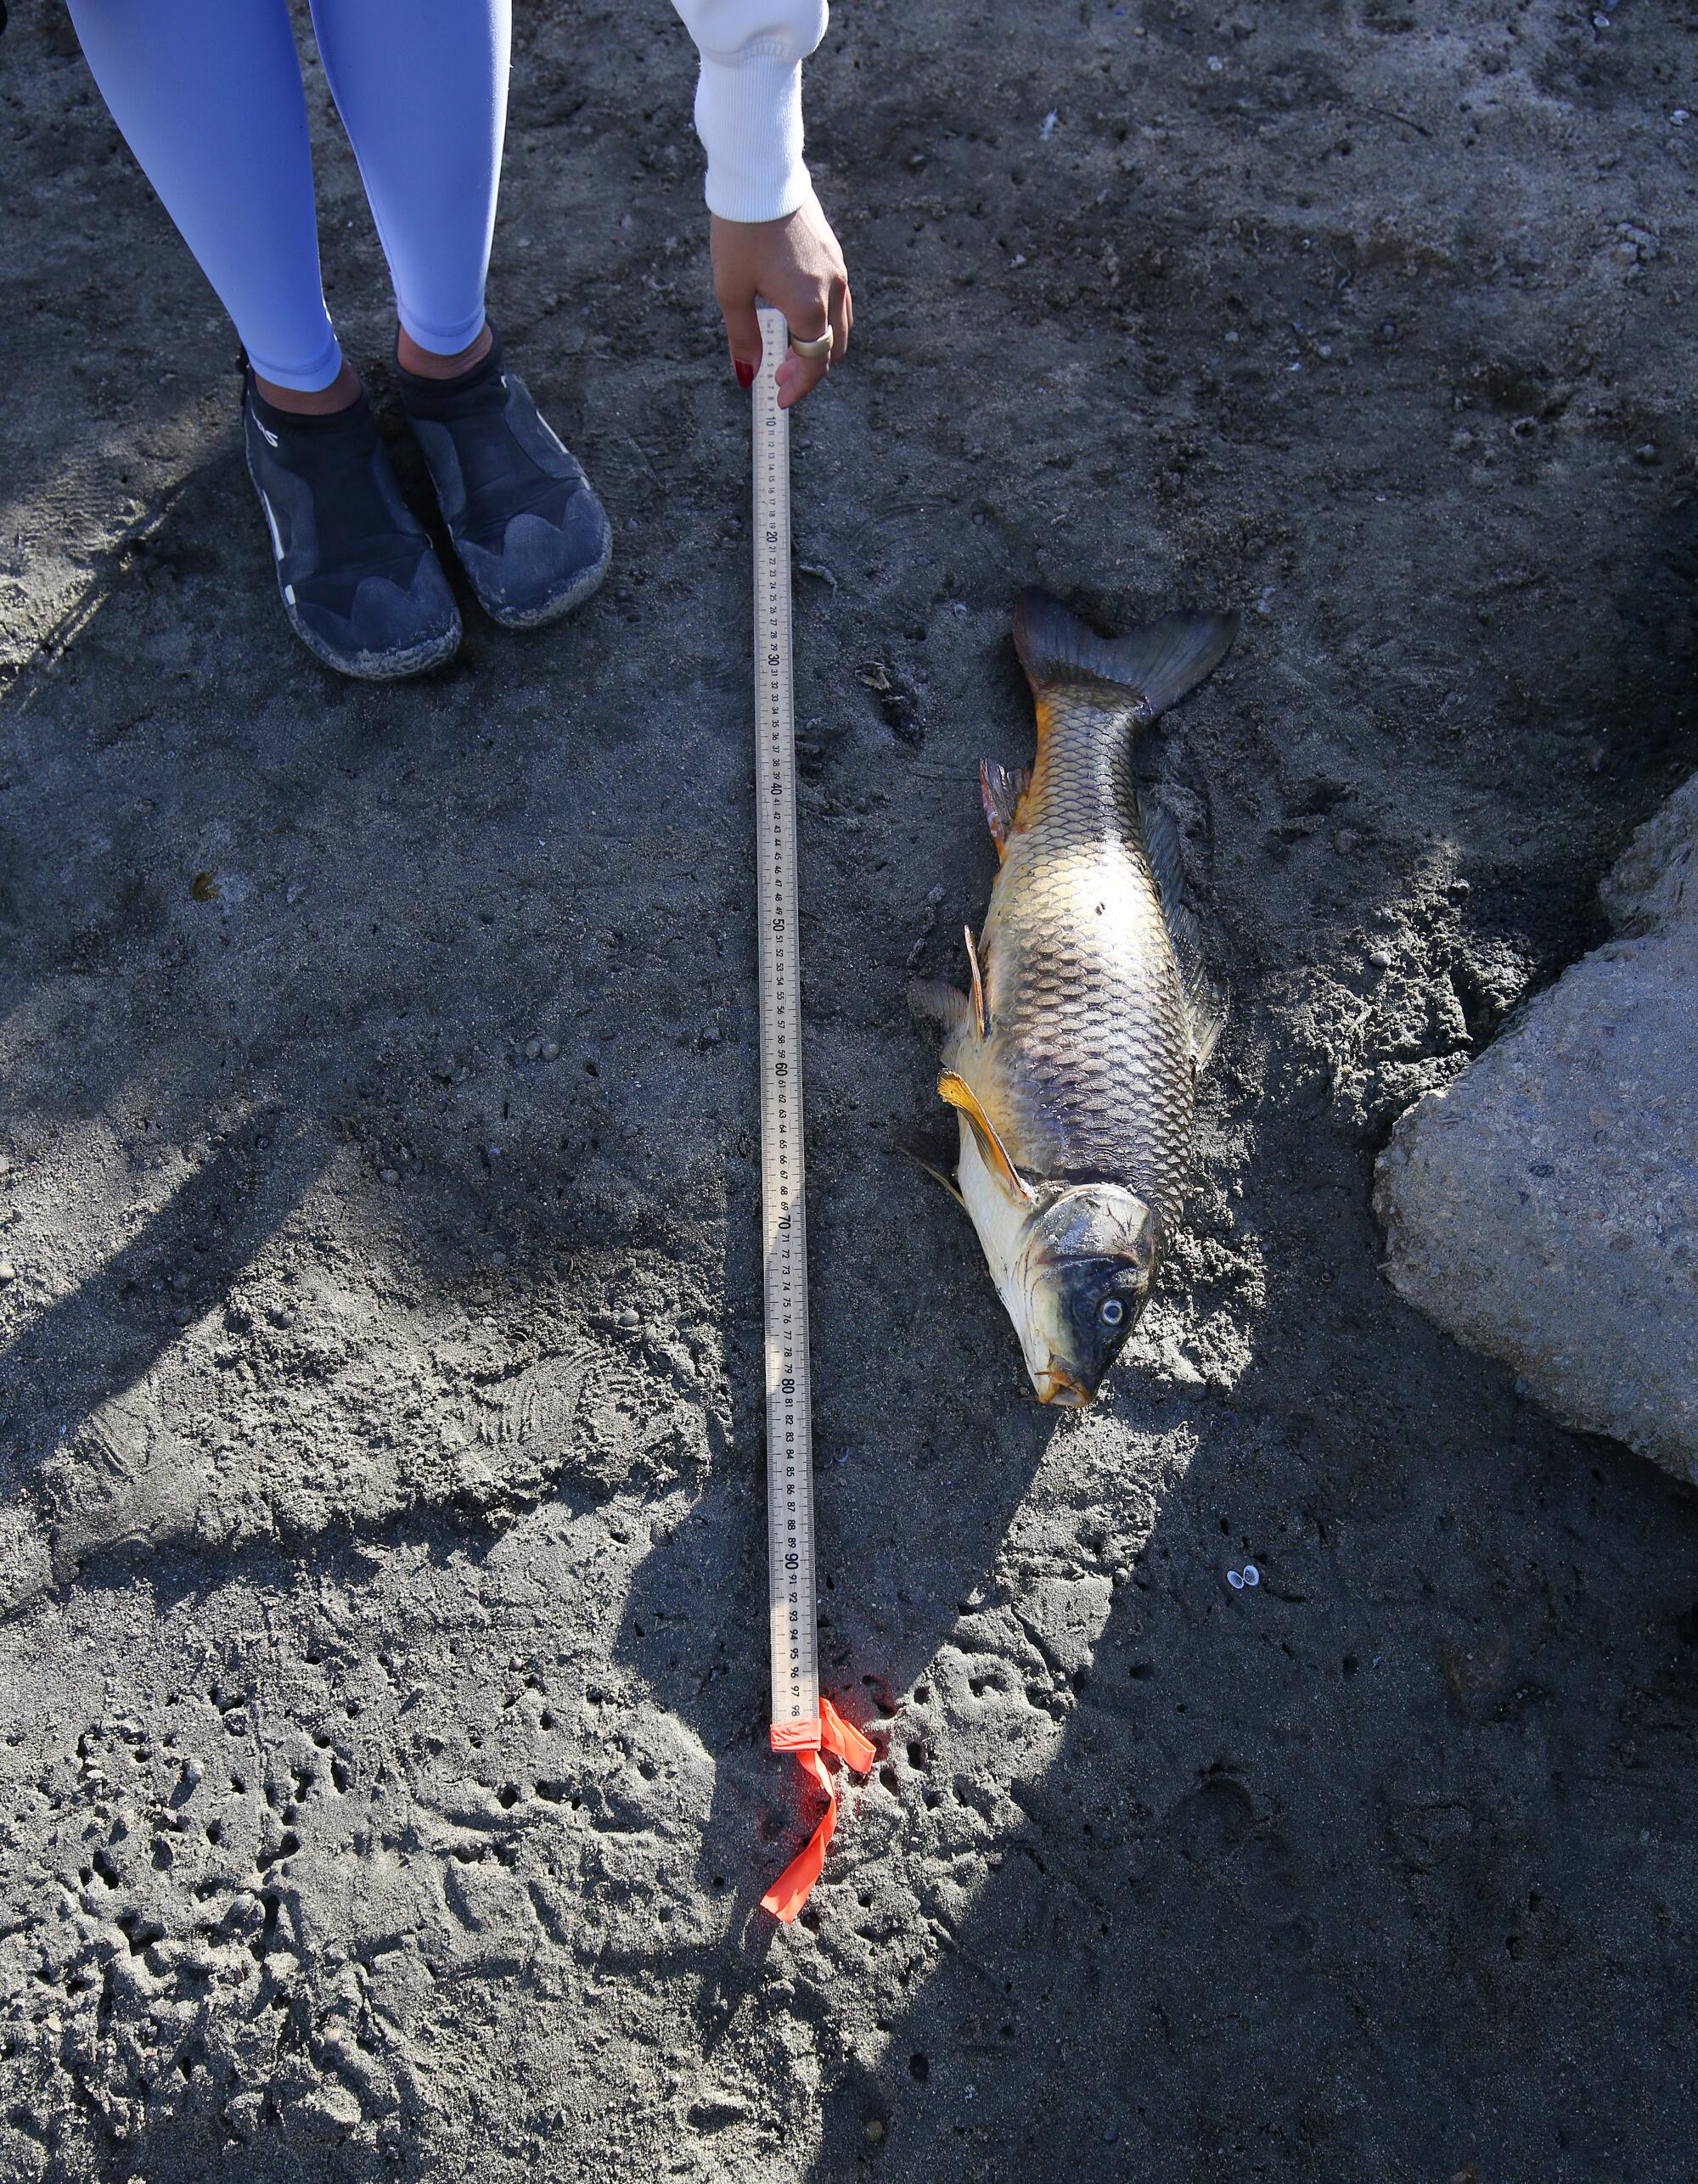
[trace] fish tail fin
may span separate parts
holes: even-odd
[[[1102,638],[1060,601],[1037,587],[1028,587],[1019,596],[1013,625],[1017,653],[1035,693],[1041,698],[1062,684],[1097,682],[1115,686],[1129,701],[1140,725],[1146,725],[1206,677],[1224,656],[1238,631],[1238,616],[1189,611],[1172,613],[1117,638]]]

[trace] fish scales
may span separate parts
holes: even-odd
[[[1026,592],[1015,610],[1015,641],[1037,704],[1037,755],[1028,775],[985,761],[981,786],[1000,861],[981,937],[967,936],[972,993],[930,983],[914,989],[914,1004],[946,1027],[938,1092],[957,1112],[960,1155],[952,1186],[972,1220],[1042,1402],[1088,1404],[1146,1303],[1166,1238],[1180,1216],[1192,1149],[1195,1077],[1218,1032],[1218,1009],[1198,955],[1195,919],[1178,901],[1183,863],[1170,819],[1142,812],[1133,782],[1134,734],[1212,671],[1233,640],[1234,617],[1173,614],[1119,639],[1104,640],[1046,594]]]
[[[1126,694],[1078,684],[1053,692],[1039,705],[1039,754],[994,885],[979,947],[991,1034],[981,1044],[966,1025],[948,1040],[944,1057],[980,1094],[1018,1165],[1043,1176],[1122,1181],[1168,1220],[1178,1216],[1190,1152],[1194,1102],[1191,1030],[1182,977],[1145,850],[1132,776],[1133,709]]]

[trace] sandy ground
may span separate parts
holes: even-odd
[[[690,56],[661,1],[523,10],[492,295],[516,362],[604,494],[616,571],[569,625],[524,639],[469,614],[458,664],[389,693],[319,671],[286,631],[243,471],[229,334],[93,93],[59,8],[16,7],[0,52],[0,2179],[1667,2179],[1698,2170],[1690,2091],[1698,1502],[1619,1447],[1561,1431],[1390,1295],[1367,1183],[1387,1131],[1602,930],[1595,886],[1631,831],[1698,756],[1690,257],[1698,108],[1690,7],[846,1],[810,74],[817,174],[856,278],[856,347],[795,444],[823,1630],[829,1686],[881,1759],[847,1814],[812,1913],[779,1932],[756,1906],[804,1811],[765,1749],[745,415],[705,283]],[[927,1042],[907,1022],[910,971],[958,973],[993,852],[977,811],[979,755],[1029,750],[1009,606],[1035,576],[1110,626],[1184,601],[1245,610],[1233,660],[1150,740],[1234,997],[1209,1082],[1194,1221],[1110,1401],[1077,1418],[1027,1401],[1015,1345],[957,1210],[891,1149],[937,1126]],[[385,399],[376,247],[316,64],[309,62],[332,303]]]

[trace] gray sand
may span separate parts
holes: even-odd
[[[8,1285],[0,1289],[0,2180],[752,2179],[1669,2179],[1690,2174],[1698,1500],[1618,1446],[1569,1435],[1396,1299],[1380,1277],[1368,1186],[1393,1120],[1600,935],[1599,875],[1695,760],[1690,261],[1697,107],[1682,8],[1375,0],[1290,8],[845,3],[811,77],[812,148],[857,278],[856,348],[796,431],[797,605],[824,1648],[829,1689],[879,1741],[806,1923],[780,1933],[756,1903],[812,1814],[765,1743],[745,418],[706,291],[687,39],[660,2],[523,11],[492,299],[515,362],[604,491],[618,534],[609,587],[572,622],[520,639],[477,620],[452,671],[385,694],[322,673],[285,629],[239,447],[230,332],[116,139],[54,6],[20,6],[0,51],[6,397],[0,486],[0,1139]],[[976,765],[1031,749],[1008,614],[1033,578],[1113,626],[1182,602],[1247,610],[1234,657],[1150,739],[1144,776],[1180,821],[1234,1016],[1207,1087],[1193,1223],[1110,1401],[1080,1418],[1038,1412],[965,1221],[893,1148],[944,1128],[905,980],[953,974],[992,870]],[[380,397],[386,318],[368,220],[312,68],[331,300]]]

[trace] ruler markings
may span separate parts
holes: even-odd
[[[757,845],[762,1204],[773,1742],[782,1749],[818,1749],[820,1727],[817,1642],[805,1197],[790,575],[788,418],[778,403],[774,373],[789,341],[782,313],[762,310],[762,362],[755,384],[753,456]]]

